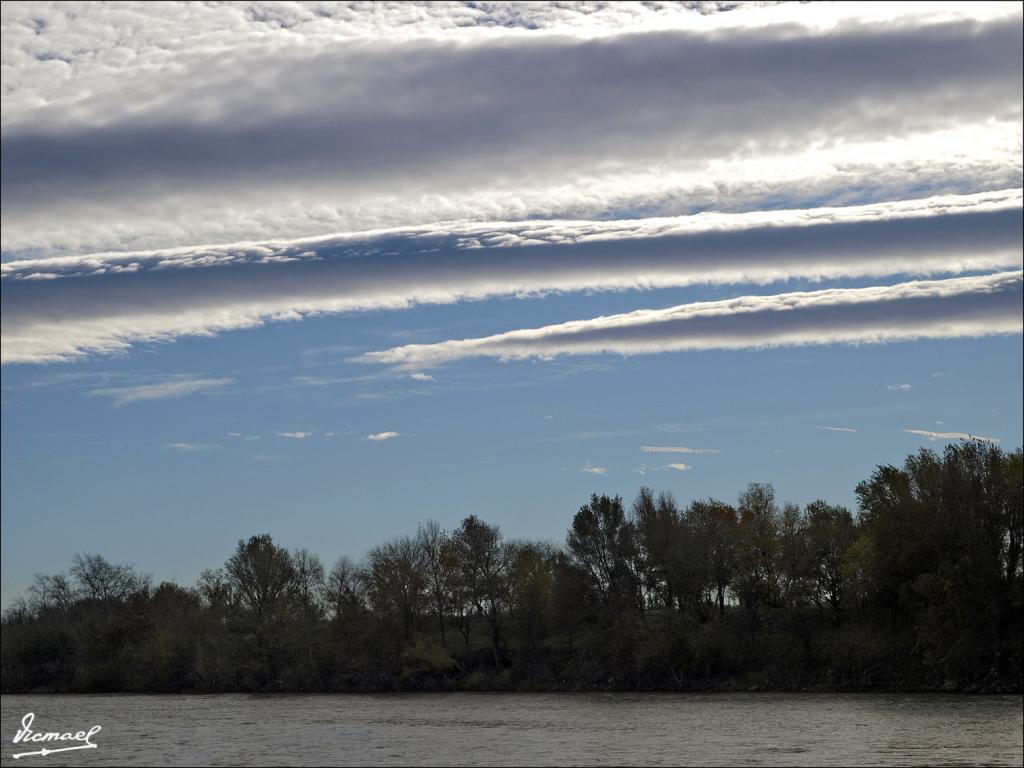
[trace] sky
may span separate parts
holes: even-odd
[[[1012,450],[1022,444],[1022,112],[1022,7],[1020,3],[92,3],[2,3],[2,318],[0,422],[1,605],[9,606],[37,574],[63,571],[75,553],[95,553],[186,585],[227,558],[240,538],[265,532],[287,547],[308,546],[329,564],[436,520],[450,530],[475,513],[513,537],[562,542],[574,512],[595,492],[633,497],[644,484],[686,502],[710,496],[732,502],[749,482],[772,482],[780,500],[804,504],[818,498],[856,508],[855,486],[878,466],[970,436]]]

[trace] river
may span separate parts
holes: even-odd
[[[617,764],[802,765],[952,765],[977,764],[1022,765],[1022,698],[1018,696],[724,693],[710,694],[456,694],[336,695],[34,695],[2,697],[2,765],[380,765],[613,765]],[[12,759],[14,754],[76,744],[70,741],[26,745],[12,741],[28,712],[34,713],[33,731],[82,731],[99,724],[103,729],[91,738],[96,748]]]

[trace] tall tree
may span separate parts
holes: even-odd
[[[717,608],[719,619],[724,619],[727,592],[734,579],[737,565],[737,512],[731,505],[710,498],[708,501],[694,501],[686,512],[686,520],[701,558],[708,585],[713,592],[713,600]]]
[[[819,500],[807,505],[805,509],[802,536],[805,542],[805,573],[812,586],[812,597],[817,605],[828,610],[835,621],[839,620],[846,603],[847,590],[845,561],[847,554],[856,539],[856,527],[851,513],[844,507],[831,505]]]
[[[779,596],[778,568],[780,555],[779,548],[779,533],[780,521],[773,486],[752,482],[740,496],[738,508],[736,589],[741,602],[747,610],[749,619],[755,624],[760,619],[764,611],[777,605]]]
[[[588,505],[581,507],[574,517],[567,538],[568,550],[575,561],[584,569],[604,604],[609,607],[639,606],[641,589],[633,564],[638,554],[635,528],[626,516],[621,497],[598,496],[594,494]]]
[[[325,592],[325,599],[335,619],[340,620],[354,609],[362,606],[364,589],[364,583],[361,572],[355,562],[348,557],[342,556],[335,563],[326,579]]]
[[[685,533],[683,522],[671,494],[661,494],[656,500],[650,488],[642,487],[633,503],[631,524],[635,533],[635,550],[638,561],[642,587],[647,597],[645,601],[669,607],[677,606],[681,609],[684,605]]]
[[[445,615],[451,609],[452,595],[458,570],[458,560],[452,540],[436,521],[428,520],[418,527],[416,540],[423,557],[427,588],[438,623],[443,645],[447,645]]]
[[[367,557],[365,576],[370,600],[375,609],[387,616],[397,619],[402,629],[402,635],[407,642],[414,642],[418,620],[426,594],[426,576],[422,551],[414,539],[407,536],[386,543],[371,550]]]
[[[292,559],[287,550],[274,544],[270,535],[264,534],[253,536],[247,541],[240,540],[234,553],[225,565],[225,573],[233,589],[238,593],[241,605],[260,619],[272,619],[288,591],[294,584],[296,573]]]
[[[486,619],[489,625],[495,665],[500,668],[504,657],[503,644],[503,627],[508,598],[508,551],[502,546],[500,528],[483,523],[475,514],[464,519],[452,538],[462,580],[470,600],[478,616]]]
[[[291,558],[294,571],[293,584],[293,590],[299,607],[304,618],[307,622],[320,617],[324,611],[325,587],[326,589],[324,566],[319,557],[305,548],[298,548],[293,551]]]
[[[553,576],[552,569],[554,554],[550,546],[541,542],[510,542],[507,546],[509,565],[509,608],[518,649],[517,666],[521,669],[527,669],[541,656],[542,646],[549,633],[549,616],[553,587]]]

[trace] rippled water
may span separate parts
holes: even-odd
[[[1022,764],[1022,698],[1017,696],[981,697],[913,695],[727,694],[417,694],[410,695],[2,696],[2,765],[308,765],[341,764],[401,765],[662,764],[776,765],[869,764],[903,765]],[[14,753],[39,749],[11,743],[26,712],[35,712],[35,731],[79,731],[98,723],[103,728],[94,738],[97,749],[12,759]]]

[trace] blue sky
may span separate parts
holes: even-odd
[[[644,484],[685,501],[710,496],[732,501],[749,481],[772,482],[782,500],[854,504],[853,487],[876,466],[970,433],[1012,449],[1022,443],[1021,260],[1021,13],[1019,4],[740,7],[713,13],[706,7],[415,6],[410,11],[276,4],[170,8],[160,24],[142,7],[6,3],[3,12],[6,94],[3,133],[2,597],[5,607],[41,572],[63,571],[75,552],[97,552],[184,584],[223,562],[239,538],[265,530],[287,546],[308,546],[329,562],[408,532],[428,516],[450,528],[472,512],[500,525],[508,536],[562,541],[572,515],[593,491],[632,495]],[[230,54],[209,74],[210,53]]]

